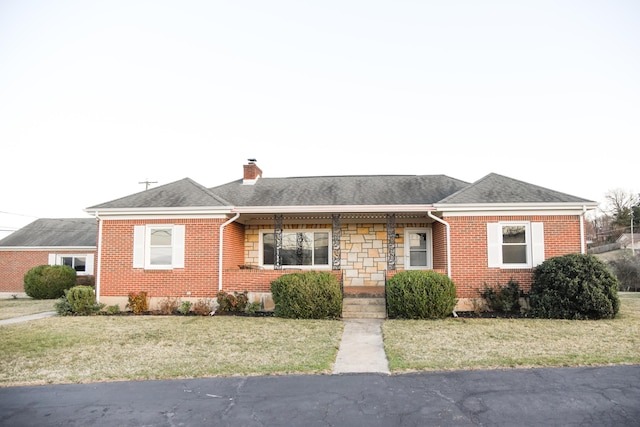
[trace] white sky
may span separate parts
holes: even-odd
[[[428,1],[240,1],[72,1],[0,0],[0,230],[20,227],[40,217],[84,217],[84,208],[144,190],[144,179],[165,184],[188,176],[208,188],[241,178],[246,158],[256,158],[266,177],[371,174],[443,174],[471,182],[493,172],[602,203],[606,191],[619,188],[639,192],[640,116],[640,3],[636,0]]]

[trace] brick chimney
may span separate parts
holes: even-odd
[[[248,164],[243,166],[244,171],[243,184],[247,184],[251,185],[256,183],[258,179],[262,177],[262,171],[256,164],[256,159],[249,159]]]

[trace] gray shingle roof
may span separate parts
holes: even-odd
[[[569,195],[493,173],[491,173],[465,188],[441,200],[438,204],[477,204],[494,203],[501,204],[524,203],[595,203],[586,199]]]
[[[214,193],[236,206],[325,206],[348,205],[401,205],[432,204],[470,184],[444,175],[394,175],[392,176],[336,176],[277,178],[262,178],[252,185],[242,185],[242,179],[209,189]]]
[[[58,218],[56,219],[39,219],[14,232],[0,241],[0,247],[87,247],[96,246],[97,222],[95,218]]]
[[[543,204],[566,203],[596,203],[591,201],[492,173],[472,184],[444,175],[412,175],[328,176],[277,178],[261,178],[251,185],[239,180],[208,189],[188,178],[88,208],[89,211],[106,209],[185,208],[193,207],[210,208],[295,206],[362,206],[419,205],[498,204],[538,203]]]
[[[104,203],[88,208],[88,210],[128,208],[163,208],[186,207],[221,207],[230,206],[230,204],[216,195],[211,193],[208,189],[197,183],[189,178],[184,179],[160,186],[115,200]]]

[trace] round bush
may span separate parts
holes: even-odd
[[[271,292],[275,304],[274,315],[278,317],[308,319],[339,318],[342,312],[342,297],[339,282],[335,276],[327,272],[312,272],[286,274],[271,282]]]
[[[75,286],[65,292],[65,296],[61,298],[60,304],[57,307],[59,314],[91,315],[96,314],[105,306],[96,302],[96,297],[94,289],[90,286],[81,285],[79,286]]]
[[[66,266],[60,266],[40,265],[29,270],[24,277],[24,285],[25,293],[32,298],[37,299],[56,299],[64,296],[64,291],[76,285],[76,272],[73,268]]]
[[[529,295],[529,301],[532,315],[541,318],[572,319],[595,319],[614,318],[618,312],[620,303],[617,294],[618,280],[601,260],[592,255],[572,254],[548,259],[534,269],[532,286]]]
[[[388,314],[390,318],[421,319],[434,319],[446,317],[452,313],[456,302],[456,290],[455,285],[448,276],[432,271],[401,271],[387,281],[387,296]]]

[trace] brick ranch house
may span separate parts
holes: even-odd
[[[90,276],[94,274],[94,263],[96,251],[97,221],[93,218],[48,218],[37,220],[14,232],[0,241],[0,296],[8,296],[13,295],[24,296],[24,276],[30,268],[40,265],[67,265],[75,269],[78,276]]]
[[[585,253],[584,214],[598,203],[491,173],[472,184],[442,175],[407,176],[338,176],[265,178],[255,162],[251,161],[243,167],[243,179],[208,189],[188,178],[88,208],[97,220],[96,292],[101,303],[125,305],[130,292],[147,291],[153,304],[166,297],[178,297],[184,300],[215,298],[219,290],[230,292],[248,291],[252,301],[262,301],[266,309],[273,307],[270,297],[270,282],[283,274],[314,269],[330,271],[341,280],[346,290],[384,287],[387,278],[402,270],[434,270],[449,275],[457,286],[458,300],[457,310],[469,309],[485,285],[505,284],[513,277],[526,289],[530,285],[532,268],[549,257],[572,253]]]

